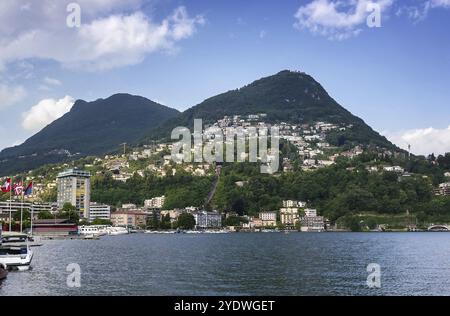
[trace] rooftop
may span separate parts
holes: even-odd
[[[68,169],[58,174],[58,178],[69,177],[91,177],[90,172],[84,171],[85,170],[73,169]]]

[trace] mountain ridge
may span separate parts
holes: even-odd
[[[143,97],[119,92],[105,99],[101,98],[91,102],[77,100],[70,111],[60,118],[54,121],[26,140],[23,144],[5,149],[0,152],[0,174],[5,174],[6,172],[21,171],[37,167],[48,162],[68,161],[74,155],[82,156],[102,154],[116,149],[123,142],[131,143],[144,136],[148,131],[157,126],[169,118],[179,114],[177,110],[162,105]]]
[[[401,150],[370,127],[360,118],[354,115],[343,107],[331,97],[321,84],[311,76],[303,72],[296,72],[284,69],[277,74],[262,78],[240,88],[228,91],[206,99],[202,102],[186,110],[176,117],[168,120],[161,129],[153,131],[139,143],[142,144],[151,140],[167,138],[173,128],[179,126],[192,128],[194,120],[200,118],[206,123],[210,123],[225,116],[254,114],[259,113],[267,113],[267,121],[278,122],[282,121],[300,123],[310,123],[323,120],[332,123],[339,123],[354,124],[354,129],[343,132],[331,133],[330,138],[331,143],[341,146],[347,143],[355,143],[360,142],[397,150]]]
[[[21,145],[5,149],[0,152],[0,175],[12,172],[29,170],[48,163],[69,161],[77,157],[103,154],[118,150],[118,145],[125,142],[137,145],[143,145],[155,140],[168,140],[174,127],[181,126],[192,128],[194,119],[202,118],[205,124],[212,123],[225,116],[242,115],[261,113],[267,114],[267,122],[292,122],[296,124],[306,124],[320,121],[350,125],[351,129],[331,132],[327,137],[330,144],[337,146],[358,145],[376,146],[398,151],[402,151],[383,136],[376,132],[360,118],[352,114],[332,98],[321,84],[311,76],[303,72],[284,70],[273,75],[258,79],[243,87],[225,92],[209,98],[183,112],[170,108],[139,96],[122,93],[115,94],[105,99],[101,98],[91,102],[77,100],[69,113],[56,120],[28,139]],[[81,129],[83,133],[70,133]]]

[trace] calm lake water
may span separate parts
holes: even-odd
[[[36,248],[31,272],[11,272],[0,286],[0,296],[7,295],[450,295],[450,233],[292,233],[288,234],[274,233],[255,233],[253,234],[153,235],[139,234],[104,237],[99,240],[79,240],[45,241],[42,247]],[[370,262],[381,265],[381,289],[369,289],[366,283],[369,273],[365,270]],[[69,288],[65,282],[69,274],[65,268],[72,263],[77,263],[81,268],[81,288]]]

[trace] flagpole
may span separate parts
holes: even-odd
[[[9,215],[9,232],[11,232],[12,226],[12,214],[11,216],[12,212],[12,176],[10,179],[9,189],[10,191],[10,200],[9,204],[10,208]]]
[[[34,209],[34,205],[35,204],[31,203],[31,217],[30,219],[31,223],[31,227],[30,231],[32,237],[33,234],[33,223]],[[31,183],[32,187],[32,191],[34,188],[34,184],[33,181],[34,183],[33,179]],[[33,191],[32,192],[33,195]]]
[[[23,177],[22,180],[22,193],[21,191],[22,199],[21,206],[20,223],[20,231],[22,234],[23,230],[23,209],[24,199],[24,195],[23,184],[24,186]]]

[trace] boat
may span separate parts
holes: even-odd
[[[0,264],[4,266],[8,270],[15,270],[24,271],[29,270],[34,254],[28,242],[28,236],[27,234],[12,232],[4,232],[1,237],[0,254]]]
[[[8,274],[7,266],[3,264],[0,264],[0,282],[6,278]]]
[[[129,232],[127,228],[121,227],[108,227],[106,230],[108,234],[109,235],[113,236],[120,235],[129,234]]]
[[[84,225],[78,227],[78,234],[84,237],[84,239],[95,239],[101,236],[107,235],[108,234],[107,229],[111,226],[103,225],[90,225],[86,226]],[[96,238],[89,238],[90,236],[94,236]],[[88,236],[88,238],[85,237]]]

